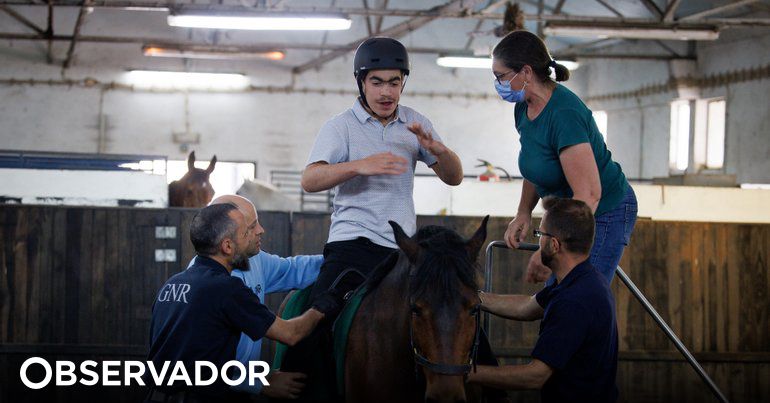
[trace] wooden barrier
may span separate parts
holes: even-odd
[[[195,210],[18,206],[0,205],[0,401],[33,400],[59,401],[82,400],[89,391],[77,388],[46,388],[34,392],[21,386],[18,375],[19,364],[29,356],[68,360],[143,359],[146,353],[152,302],[162,282],[185,267],[194,253],[188,238],[189,224]],[[657,222],[641,220],[638,224],[621,265],[732,401],[770,401],[770,270],[770,225]],[[623,402],[675,401],[698,402],[716,400],[624,286],[617,279],[614,283],[620,340],[619,386]],[[325,214],[260,212],[260,221],[267,231],[263,241],[264,250],[281,255],[321,253],[328,233],[329,216]],[[493,319],[489,338],[498,355],[507,363],[526,360],[537,338],[538,322],[523,323]],[[501,293],[534,293],[542,286],[522,283],[529,252],[499,250],[495,251],[492,290]],[[418,225],[435,224],[448,226],[469,237],[480,223],[480,217],[418,217]],[[117,402],[141,400],[142,388],[115,388],[109,398]],[[490,219],[488,240],[502,238],[508,219]],[[155,262],[155,249],[175,249],[176,262]],[[157,239],[155,226],[176,226],[176,238]],[[537,392],[514,392],[514,401],[537,401]],[[266,303],[275,310],[283,295],[268,296]],[[270,343],[265,343],[265,354],[270,352]]]

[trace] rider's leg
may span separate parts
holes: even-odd
[[[320,270],[318,278],[311,291],[309,299],[311,303],[319,296],[324,293],[344,270],[351,268],[358,270],[367,275],[382,261],[386,259],[395,249],[388,248],[378,245],[365,238],[358,238],[354,240],[328,243],[324,249],[324,262]],[[327,318],[309,336],[287,351],[282,366],[283,371],[309,372],[307,357],[315,351],[323,347],[322,340],[329,331],[334,318]],[[356,287],[364,280],[355,274],[348,274],[334,287],[343,295]]]

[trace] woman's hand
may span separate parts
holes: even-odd
[[[552,272],[548,267],[542,264],[541,256],[541,252],[538,250],[532,255],[528,264],[527,269],[525,276],[525,281],[529,283],[537,283],[545,281],[551,276]]]
[[[518,248],[519,244],[526,238],[531,222],[531,214],[518,214],[509,224],[504,236],[505,241],[509,248]]]

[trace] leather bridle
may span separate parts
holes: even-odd
[[[468,359],[468,363],[458,365],[454,364],[438,363],[431,361],[421,354],[417,346],[415,345],[411,320],[409,326],[410,338],[410,342],[417,370],[417,366],[421,366],[436,374],[449,375],[465,375],[470,374],[471,370],[476,371],[476,361],[480,339],[480,309],[477,305],[474,309],[474,315],[476,323],[473,344]]]

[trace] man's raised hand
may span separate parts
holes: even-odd
[[[375,154],[361,160],[356,161],[358,165],[356,171],[360,175],[368,176],[377,175],[399,175],[405,173],[407,170],[407,160],[389,152],[385,152],[383,153]]]

